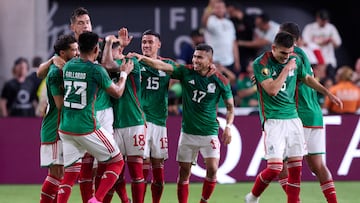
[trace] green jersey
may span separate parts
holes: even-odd
[[[113,100],[114,120],[114,128],[122,128],[140,125],[144,125],[145,121],[144,114],[141,105],[141,81],[140,65],[137,59],[133,58],[134,64],[134,68],[127,78],[124,92],[121,98]],[[120,65],[122,64],[122,60],[115,60]]]
[[[298,83],[297,106],[299,116],[304,126],[305,127],[323,128],[323,120],[322,111],[318,101],[317,91],[299,81]],[[304,51],[300,48],[295,46],[294,51],[299,57],[302,61],[304,65],[305,72],[309,75],[314,76],[310,63]]]
[[[248,88],[253,88],[254,85],[252,84],[251,77],[248,75],[242,77],[237,80],[236,85],[238,91],[241,90],[250,89]],[[257,100],[257,94],[255,93],[253,94],[242,98],[239,106],[242,107],[249,107],[249,101],[253,99]]]
[[[289,72],[287,78],[276,96],[272,96],[268,95],[266,91],[261,87],[260,83],[265,80],[271,78],[275,81],[278,77],[286,64],[281,64],[276,61],[273,57],[271,52],[266,52],[257,58],[254,62],[254,73],[256,80],[258,84],[258,96],[260,115],[262,125],[266,119],[287,119],[298,118],[298,114],[296,108],[295,94],[297,79],[307,76],[302,67],[302,62],[298,59],[296,55],[291,55],[289,60],[295,57],[296,59],[297,68]]]
[[[88,61],[84,61],[80,58],[74,58],[65,64],[63,70],[64,86],[65,92],[62,119],[60,125],[60,130],[65,133],[77,135],[88,134],[100,128],[100,125],[96,118],[95,103],[98,92],[98,89],[106,89],[111,86],[112,82],[106,70],[101,66]]]
[[[168,114],[168,91],[170,76],[164,72],[153,68],[145,64],[140,62],[141,68],[141,104],[145,114],[146,120],[157,125],[166,126],[166,122]],[[174,64],[174,61],[167,59],[160,59],[167,63]]]
[[[221,97],[225,100],[233,98],[229,82],[221,73],[217,72],[210,77],[202,76],[191,67],[179,64],[173,66],[174,70],[171,76],[172,78],[180,80],[183,91],[182,96],[183,111],[182,126],[182,131],[189,134],[198,135],[218,135],[218,131],[219,125],[217,119],[217,105]]]
[[[47,111],[42,121],[41,134],[41,143],[44,144],[49,143],[53,143],[59,139],[58,133],[58,129],[60,121],[60,112],[57,108],[53,96],[63,96],[64,92],[63,85],[63,75],[61,70],[53,64],[52,64],[47,75],[46,80],[46,85],[48,101]]]

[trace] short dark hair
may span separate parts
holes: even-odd
[[[27,69],[28,71],[30,67],[29,66],[29,61],[24,57],[19,57],[14,61],[13,72],[14,74],[15,68],[16,66],[22,63],[26,63],[27,67]]]
[[[199,28],[200,29],[195,29],[191,31],[190,36],[191,37],[203,36],[204,34],[203,30]]]
[[[43,60],[42,57],[38,56],[34,56],[36,57],[33,57],[32,62],[32,67],[39,67]]]
[[[292,35],[296,39],[294,40],[298,40],[300,36],[300,31],[299,27],[296,23],[292,22],[285,22],[280,25],[280,31],[287,32]]]
[[[212,56],[213,54],[213,49],[210,45],[203,43],[199,44],[195,47],[195,50],[203,51],[207,51],[206,52],[211,54]]]
[[[256,16],[262,20],[262,22],[267,23],[270,21],[270,18],[268,14],[266,13],[262,13]]]
[[[294,38],[290,33],[286,32],[278,32],[275,37],[274,44],[277,46],[286,47],[284,48],[289,48],[293,46],[294,46]]]
[[[56,41],[54,45],[54,50],[57,55],[60,55],[60,51],[64,51],[69,49],[70,48],[70,44],[75,43],[76,41],[75,37],[72,35],[61,35]]]
[[[147,35],[152,35],[156,37],[160,40],[161,40],[160,35],[160,34],[150,29],[149,29],[145,31],[144,31],[142,35],[142,36]]]
[[[330,15],[328,11],[325,9],[321,9],[316,12],[316,16],[323,20],[328,20],[330,19]]]
[[[83,7],[79,7],[74,10],[73,11],[70,19],[70,23],[73,24],[75,21],[77,17],[84,15],[89,15],[89,14],[88,10]]]
[[[85,32],[81,34],[80,35],[78,41],[79,49],[81,53],[90,53],[97,45],[99,40],[99,36],[96,33],[92,32]]]

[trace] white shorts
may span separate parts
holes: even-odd
[[[114,129],[114,137],[117,144],[121,152],[124,156],[139,156],[144,157],[144,150],[146,143],[145,126],[143,125],[138,125],[140,126],[135,126],[124,128],[118,128]]]
[[[321,128],[304,128],[304,135],[307,146],[308,155],[325,154],[326,150],[325,143],[325,129]]]
[[[265,134],[264,138],[265,148],[265,159],[276,158],[282,159],[302,156],[306,154],[304,132],[301,120],[298,117],[293,119],[267,119],[264,124],[264,128]]]
[[[96,116],[101,126],[111,134],[113,134],[114,133],[113,126],[114,119],[113,108],[111,107],[103,110],[101,110],[96,112]]]
[[[61,138],[63,142],[64,162],[64,166],[66,167],[71,165],[83,157],[86,152],[88,152],[96,158],[99,162],[104,162],[120,154],[120,151],[114,139],[115,138],[102,127],[99,129],[92,133],[80,136],[69,135],[59,132]]]
[[[157,125],[150,122],[147,122],[146,137],[146,143],[144,153],[144,158],[149,158],[149,157],[158,159],[162,159],[166,160],[168,157],[168,144],[167,133],[167,129],[166,127]]]
[[[201,135],[194,135],[181,132],[178,144],[177,155],[176,160],[179,162],[193,163],[197,161],[197,157],[199,152],[200,152],[203,158],[220,158],[220,147],[221,145],[219,139],[217,135],[209,135],[205,136]]]
[[[63,145],[61,140],[59,140],[51,144],[42,144],[40,147],[40,163],[41,167],[49,167],[53,165],[62,165],[64,164],[63,153]]]

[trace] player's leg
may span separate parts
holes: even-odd
[[[57,201],[59,203],[67,203],[70,197],[73,185],[78,181],[80,172],[81,165],[81,161],[75,163],[70,166],[66,167],[64,171],[64,176],[59,187],[59,189]]]
[[[56,199],[59,188],[60,183],[62,179],[64,171],[62,151],[62,143],[59,139],[58,141],[52,144],[41,145],[40,149],[41,165],[43,167],[48,167],[48,174],[45,179],[42,185],[40,199],[40,203],[52,202]]]
[[[97,159],[99,165],[103,164],[107,165],[106,166],[105,170],[94,197],[89,200],[94,201],[94,202],[98,201],[102,202],[104,198],[108,191],[112,188],[116,181],[124,165],[124,161],[119,149],[114,139],[113,135],[108,133],[105,129],[101,128],[92,133],[85,136],[78,136],[77,141],[91,154]]]
[[[88,200],[92,197],[94,193],[93,180],[93,166],[94,158],[91,154],[87,153],[86,153],[82,159],[81,164],[81,168],[79,178],[79,183],[81,195],[83,202],[83,203],[87,203]]]
[[[121,129],[124,141],[126,152],[127,161],[129,172],[131,179],[131,183],[132,201],[139,203],[144,202],[144,197],[145,183],[143,173],[143,166],[144,150],[146,143],[145,126],[142,125],[138,126],[134,126],[126,128]]]
[[[325,134],[324,129],[313,129],[305,128],[305,137],[307,142],[308,150],[308,155],[304,157],[311,171],[316,175],[318,180],[319,180],[321,189],[328,203],[337,203],[337,199],[335,185],[333,180],[332,175],[325,162],[323,159],[323,154],[325,154]]]
[[[189,179],[190,179],[192,163],[193,163],[197,160],[197,156],[200,148],[199,146],[194,146],[194,143],[198,143],[194,135],[187,134],[183,132],[181,132],[180,137],[178,142],[178,146],[176,159],[178,163],[179,167],[178,177],[177,182],[177,190],[178,202],[181,203],[186,203],[188,202],[189,190]]]
[[[288,156],[287,164],[288,172],[288,183],[286,187],[286,191],[287,195],[288,203],[296,203],[299,201],[300,197],[301,172],[302,168],[302,161],[303,157],[306,153],[305,146],[304,142],[305,144],[304,130],[300,119],[290,119],[287,124],[289,133],[288,138],[286,151],[286,155]]]
[[[255,203],[259,201],[260,196],[268,186],[274,178],[278,177],[283,168],[283,162],[285,150],[286,142],[285,135],[286,137],[288,133],[285,121],[281,121],[276,119],[267,119],[264,124],[264,128],[265,158],[267,161],[267,167],[258,174],[256,178],[253,186],[251,192],[246,195],[245,200],[246,203]]]
[[[167,130],[165,126],[156,125],[152,123],[148,123],[147,134],[151,136],[150,140],[148,139],[147,147],[149,146],[151,154],[151,158],[152,180],[151,184],[152,198],[152,203],[159,203],[163,192],[164,186],[164,162],[168,157],[168,149]]]
[[[221,145],[219,139],[217,135],[210,135],[208,136],[198,136],[198,142],[201,147],[200,152],[204,159],[206,167],[206,177],[204,178],[201,198],[200,203],[206,203],[210,197],[214,190],[216,185],[217,179],[216,175],[218,168],[220,156],[220,149]]]
[[[153,176],[151,184],[152,200],[153,203],[160,203],[160,200],[163,192],[164,186],[164,181],[165,183],[164,176],[164,159],[161,159],[151,158]]]

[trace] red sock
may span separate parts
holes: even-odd
[[[104,163],[98,163],[97,172],[96,170],[95,182],[94,180],[95,184],[94,184],[95,186],[95,191],[97,190],[102,177],[106,169],[106,164]]]
[[[126,189],[126,181],[124,176],[125,168],[124,166],[123,169],[117,181],[114,186],[115,190],[122,202],[123,203],[128,203],[129,200]]]
[[[143,202],[144,202],[145,186],[142,167],[143,165],[142,161],[143,163],[142,157],[128,157],[128,161],[127,161],[131,178],[131,186],[132,198],[134,203]]]
[[[257,197],[259,197],[273,179],[278,176],[282,169],[283,163],[281,162],[273,162],[267,164],[267,168],[260,172],[257,177],[255,181],[254,185],[252,189],[252,194]]]
[[[63,179],[59,187],[58,197],[57,198],[59,203],[68,202],[69,198],[71,194],[72,188],[76,181],[78,180],[80,171],[80,164],[75,164],[75,165],[65,168],[64,178]]]
[[[144,184],[145,184],[144,189],[144,198],[146,193],[147,187],[148,177],[151,166],[151,163],[149,162],[143,162],[143,168]]]
[[[118,178],[119,175],[121,171],[124,166],[124,162],[121,158],[121,160],[110,163],[108,163],[105,171],[99,184],[99,187],[95,195],[96,199],[101,202],[104,198],[107,193],[113,186]]]
[[[87,153],[86,153],[82,159],[81,166],[79,181],[79,184],[83,203],[87,203],[89,199],[93,197],[94,192],[93,181],[93,165],[94,157],[91,155]]]
[[[209,199],[215,188],[216,184],[216,179],[212,180],[214,179],[205,178],[203,184],[202,193],[202,197],[200,203],[206,203],[208,199]]]
[[[40,203],[52,203],[56,197],[59,188],[60,180],[60,179],[47,175],[47,176],[44,181],[42,186],[40,199]]]
[[[160,200],[163,192],[164,186],[164,170],[163,166],[160,166],[152,169],[153,175],[153,180],[151,185],[152,197],[152,203],[160,203]]]
[[[103,203],[110,203],[113,197],[115,189],[114,188],[114,187],[110,189],[105,196],[102,202]]]
[[[286,186],[288,181],[288,177],[283,177],[285,178],[279,178],[279,180],[278,181],[284,192],[286,193]]]
[[[298,161],[294,161],[288,162],[287,166],[288,168],[288,183],[286,188],[287,198],[287,202],[290,203],[296,203],[299,201],[300,197],[300,190],[301,176],[302,164],[302,160],[296,160]]]
[[[335,187],[333,180],[329,180],[329,181],[324,182],[320,184],[322,191],[327,200],[328,203],[337,203],[337,199]]]
[[[179,181],[177,184],[177,189],[178,203],[188,203],[189,189],[189,181],[187,181],[180,183]]]

